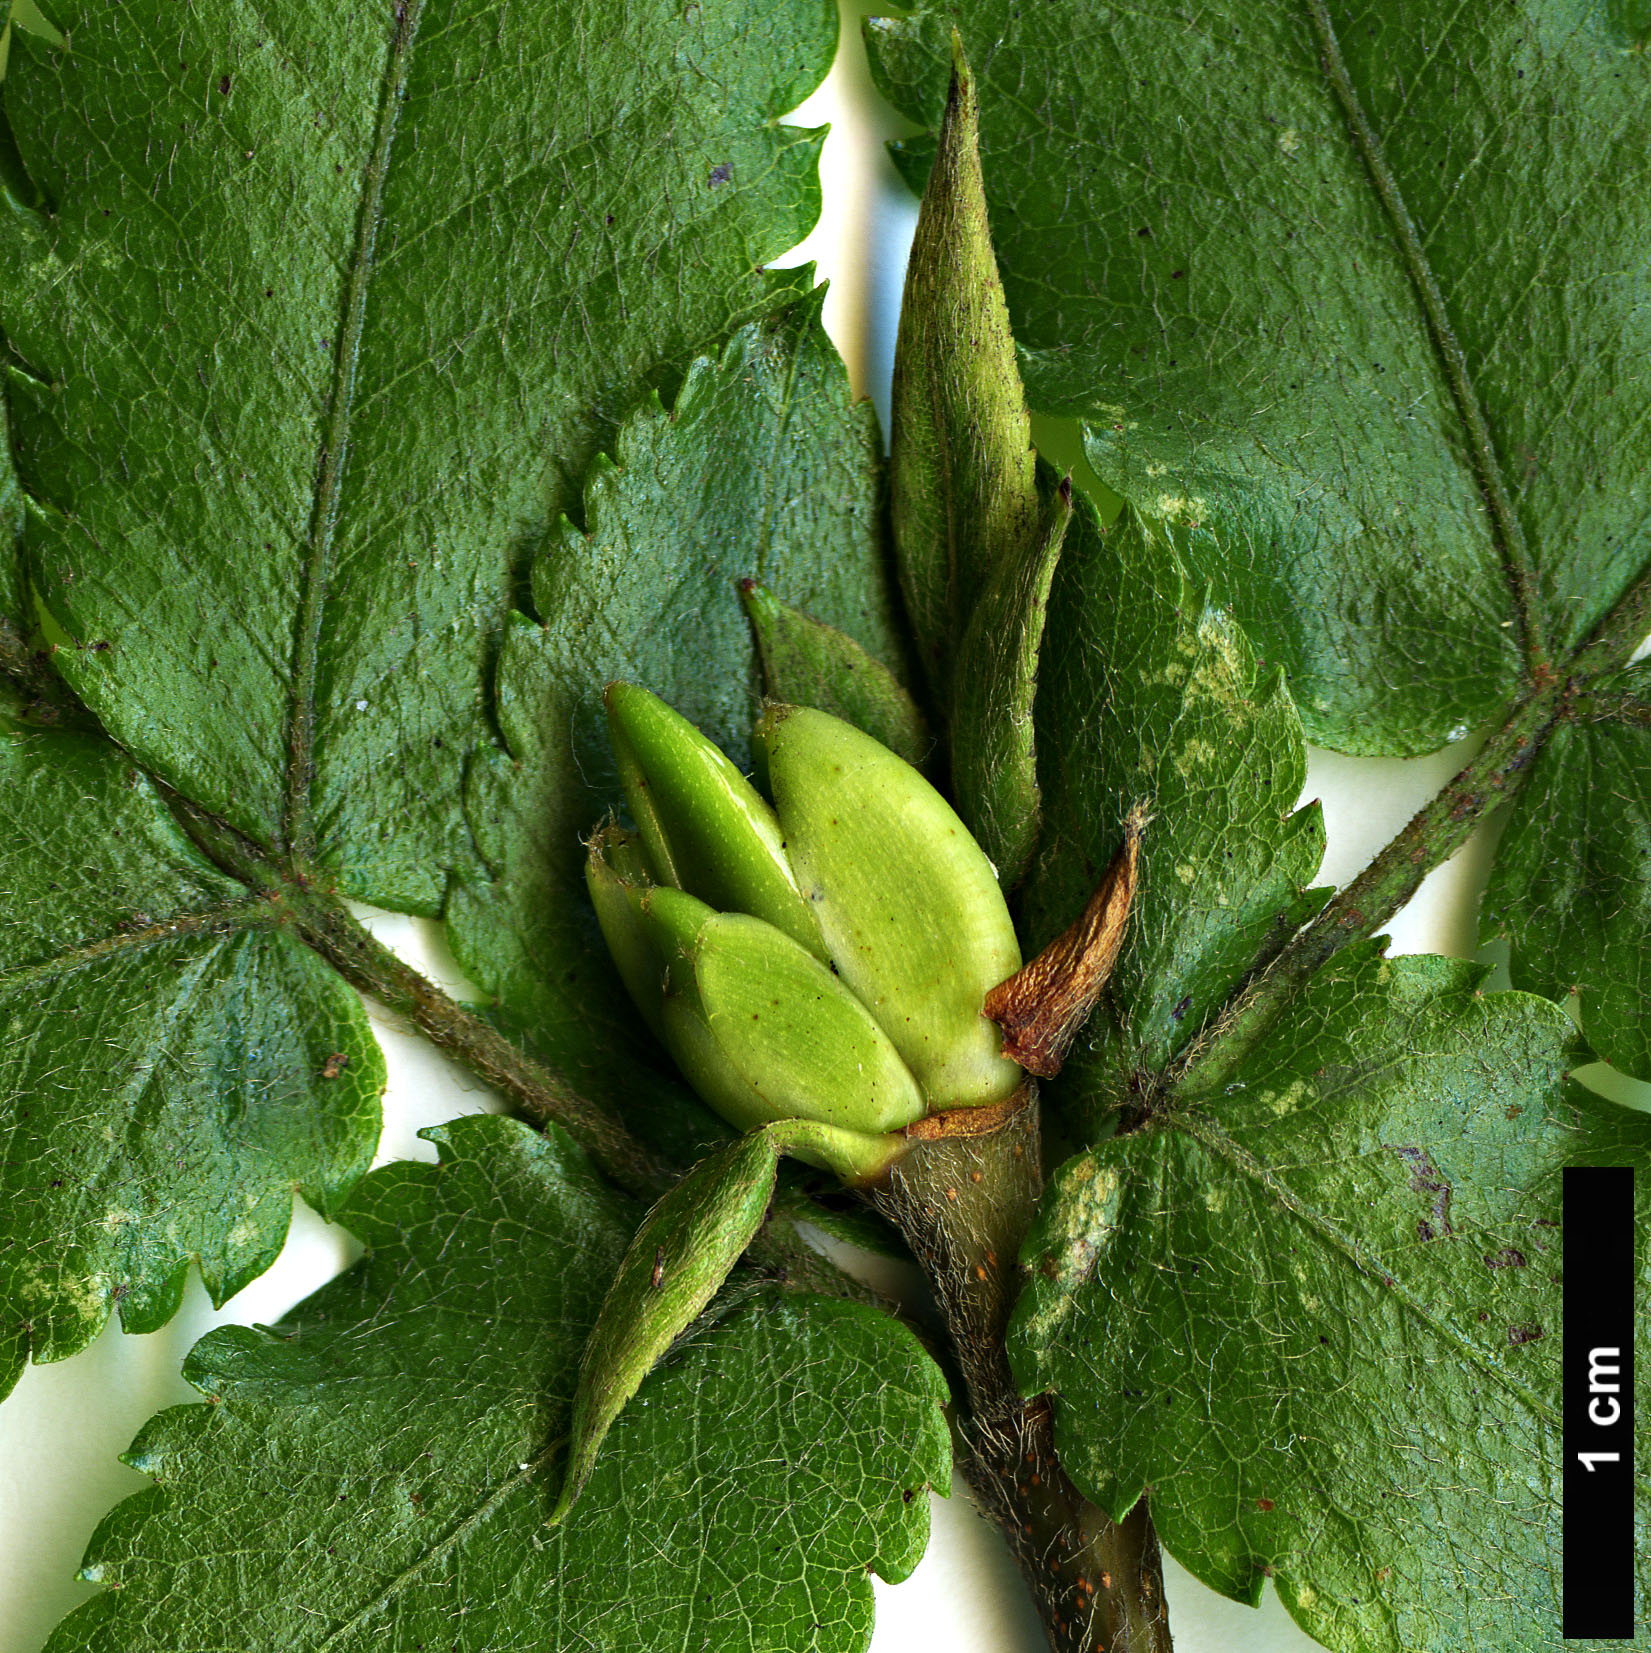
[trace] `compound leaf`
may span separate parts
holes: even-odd
[[[817,137],[776,124],[827,68],[837,21],[828,0],[711,8],[598,0],[524,11],[437,0],[314,7],[67,2],[48,28],[28,6],[5,13],[32,30],[8,35],[0,214],[0,671],[34,697],[4,709],[6,933],[0,943],[6,1010],[0,1381],[29,1348],[51,1357],[79,1348],[118,1300],[127,1327],[157,1325],[177,1302],[191,1254],[217,1297],[235,1290],[278,1251],[294,1188],[331,1210],[365,1168],[376,1135],[382,1064],[354,994],[292,936],[287,907],[215,872],[179,833],[162,798],[246,833],[237,866],[264,859],[268,889],[336,890],[427,913],[440,909],[454,863],[476,864],[463,814],[463,771],[473,744],[490,745],[486,685],[518,572],[553,526],[614,420],[742,318],[807,282],[759,270],[813,222]],[[54,665],[118,742],[30,740],[25,723],[91,725],[51,675]]]
[[[128,1458],[157,1481],[108,1516],[88,1548],[84,1575],[111,1588],[64,1620],[49,1644],[53,1653],[233,1646],[248,1653],[462,1646],[636,1648],[706,1645],[832,1653],[865,1647],[873,1608],[868,1568],[896,1580],[913,1568],[927,1540],[927,1484],[947,1484],[944,1380],[912,1336],[887,1317],[858,1305],[762,1290],[688,1341],[649,1378],[613,1429],[579,1503],[557,1527],[545,1525],[558,1490],[578,1355],[636,1216],[553,1127],[546,1137],[501,1117],[470,1117],[434,1131],[440,1165],[395,1163],[365,1179],[343,1218],[369,1245],[365,1259],[268,1331],[225,1327],[195,1346],[185,1373],[213,1402],[160,1413],[141,1433]]]

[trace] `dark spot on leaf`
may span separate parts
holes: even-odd
[[[708,186],[714,189],[729,181],[732,175],[732,163],[722,163],[711,170],[708,179]]]
[[[1486,1255],[1483,1259],[1485,1266],[1492,1269],[1507,1268],[1522,1268],[1528,1265],[1524,1254],[1515,1247],[1509,1246],[1491,1254]]]
[[[321,1078],[328,1080],[337,1079],[348,1065],[349,1059],[348,1054],[335,1052],[327,1057],[321,1070]]]
[[[1271,1512],[1275,1506],[1273,1500],[1263,1497],[1256,1498],[1256,1508],[1262,1512]]]
[[[1183,997],[1174,1007],[1171,1013],[1174,1020],[1180,1021],[1190,1007],[1191,1001],[1191,994]]]
[[[227,72],[221,78],[218,84],[218,90],[221,95],[227,96],[231,92],[232,78]]]
[[[1509,1345],[1516,1346],[1537,1341],[1545,1335],[1542,1327],[1531,1324],[1510,1325],[1507,1332]]]
[[[1136,233],[1138,238],[1152,238],[1153,231],[1147,226],[1142,226]]]
[[[1388,1145],[1407,1162],[1412,1171],[1410,1187],[1413,1191],[1434,1195],[1430,1204],[1432,1224],[1418,1224],[1418,1233],[1423,1226],[1437,1226],[1437,1231],[1447,1236],[1454,1234],[1449,1218],[1451,1189],[1426,1152],[1416,1147],[1405,1145]],[[1422,1234],[1423,1240],[1433,1238],[1433,1234]]]

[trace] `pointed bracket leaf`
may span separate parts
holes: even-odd
[[[974,78],[954,37],[954,67],[935,163],[923,200],[908,268],[895,361],[890,465],[892,517],[903,588],[930,683],[948,713],[954,791],[963,818],[1011,885],[1025,869],[1036,841],[1039,805],[1031,712],[1045,603],[1071,507],[1070,490],[1039,476],[1005,300],[995,261],[978,156],[978,109]]]
[[[775,1185],[780,1155],[774,1132],[758,1129],[705,1159],[652,1207],[624,1255],[584,1350],[574,1402],[568,1468],[551,1523],[560,1522],[574,1503],[593,1469],[603,1438],[648,1373],[718,1291],[761,1224]]]
[[[743,580],[738,587],[756,642],[767,698],[820,710],[849,722],[921,769],[931,755],[933,742],[922,710],[894,673],[845,632],[817,620],[778,599],[768,587],[754,580]]]

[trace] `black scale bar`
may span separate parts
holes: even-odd
[[[1569,1167],[1563,1171],[1564,1234],[1563,1385],[1563,1634],[1566,1639],[1632,1640],[1634,1633],[1634,1171],[1626,1168]]]

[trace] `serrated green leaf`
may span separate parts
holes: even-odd
[[[920,769],[930,757],[933,743],[923,713],[897,676],[846,633],[818,621],[778,599],[764,586],[754,581],[741,585],[741,594],[757,645],[765,694],[770,699],[819,709],[854,725]]]
[[[1253,1602],[1270,1573],[1287,1608],[1310,1634],[1343,1650],[1558,1648],[1560,1166],[1600,1153],[1651,1169],[1651,1118],[1564,1090],[1574,1035],[1558,1008],[1524,994],[1479,994],[1482,968],[1436,957],[1385,959],[1367,942],[1329,964],[1217,1094],[1169,1100],[1141,1131],[1103,1143],[1061,1169],[1024,1254],[1033,1276],[1011,1332],[1011,1354],[1025,1392],[1054,1389],[1062,1464],[1109,1509],[1124,1510],[1151,1484],[1153,1518],[1167,1549],[1212,1587]]]
[[[1082,1137],[1094,1136],[1112,1110],[1131,1100],[1134,1077],[1159,1072],[1215,1012],[1275,934],[1286,936],[1306,918],[1301,895],[1324,853],[1323,817],[1315,806],[1292,814],[1306,771],[1299,717],[1276,668],[1263,669],[1232,616],[1190,585],[1165,527],[1128,507],[1107,530],[1081,496],[1051,596],[1037,709],[1044,806],[1044,845],[1021,904],[1029,952],[1045,944],[1076,918],[1123,838],[1123,820],[1136,802],[1149,805],[1129,933],[1109,990],[1111,1016],[1098,1016],[1047,1095]]]
[[[366,1258],[268,1332],[226,1327],[197,1344],[185,1372],[215,1403],[163,1412],[142,1431],[128,1458],[158,1483],[114,1510],[91,1541],[85,1573],[112,1588],[67,1618],[49,1644],[54,1653],[232,1646],[246,1653],[448,1646],[642,1648],[703,1645],[828,1653],[865,1647],[873,1608],[868,1568],[896,1580],[914,1567],[927,1537],[926,1483],[945,1486],[948,1462],[941,1375],[909,1333],[861,1305],[760,1291],[653,1373],[613,1430],[581,1501],[557,1528],[545,1526],[559,1480],[575,1364],[635,1215],[554,1129],[546,1138],[501,1117],[467,1117],[435,1131],[441,1165],[393,1164],[365,1179],[345,1216],[370,1247]]]
[[[644,1047],[584,897],[582,839],[621,798],[601,698],[607,683],[622,678],[652,689],[743,765],[750,759],[750,729],[760,695],[756,657],[735,582],[755,577],[885,663],[900,659],[878,502],[879,440],[870,404],[853,402],[843,365],[820,326],[820,292],[794,307],[739,331],[718,360],[695,362],[669,414],[657,400],[639,410],[619,432],[615,462],[600,461],[587,485],[585,533],[566,523],[534,568],[534,596],[543,624],[514,616],[497,665],[497,717],[509,755],[484,755],[472,766],[467,789],[468,816],[489,877],[464,876],[449,896],[448,932],[460,963],[540,1049],[597,1098],[610,1098],[632,1118],[639,1085],[667,1116],[683,1089],[621,1054]]]
[[[6,1127],[0,1163],[0,1394],[10,1390],[26,1358],[63,1359],[91,1342],[116,1307],[127,1331],[153,1330],[176,1310],[193,1257],[214,1300],[220,1302],[270,1265],[286,1237],[294,1190],[329,1214],[368,1167],[379,1133],[384,1063],[357,996],[281,927],[281,909],[213,869],[184,837],[147,780],[101,736],[31,729],[0,707],[0,886],[8,898],[0,933],[0,1109]]]
[[[66,52],[14,35],[5,99],[23,161],[54,210],[0,212],[0,320],[16,370],[7,379],[22,485],[57,509],[31,514],[26,532],[32,575],[53,618],[78,644],[58,665],[105,725],[146,767],[256,840],[324,863],[350,895],[434,913],[462,846],[461,775],[468,749],[484,738],[485,677],[516,570],[577,498],[577,482],[614,420],[738,320],[805,278],[760,271],[814,222],[818,137],[776,123],[826,72],[838,26],[830,0],[683,8],[671,0],[496,8],[444,0],[334,5],[64,1]]]
[[[1642,666],[1598,682],[1594,706],[1556,729],[1535,760],[1501,839],[1484,899],[1481,926],[1483,937],[1512,936],[1510,964],[1515,986],[1561,999],[1576,991],[1585,1034],[1600,1057],[1635,1077],[1651,1080],[1651,961],[1646,952],[1651,929],[1651,671]]]
[[[1610,7],[1550,0],[1463,11],[1450,0],[1398,7],[1204,5],[1096,10],[1085,1],[956,0],[869,25],[874,77],[903,114],[936,128],[957,26],[980,81],[982,161],[998,256],[1031,405],[1089,421],[1088,455],[1103,479],[1146,509],[1188,526],[1188,564],[1235,612],[1266,658],[1285,666],[1312,739],[1348,751],[1418,753],[1487,718],[1527,669],[1536,674],[1589,632],[1647,561],[1644,441],[1651,387],[1632,367],[1651,349],[1651,194],[1624,186],[1651,147],[1651,57]],[[919,144],[908,172],[925,169],[933,144]]]

